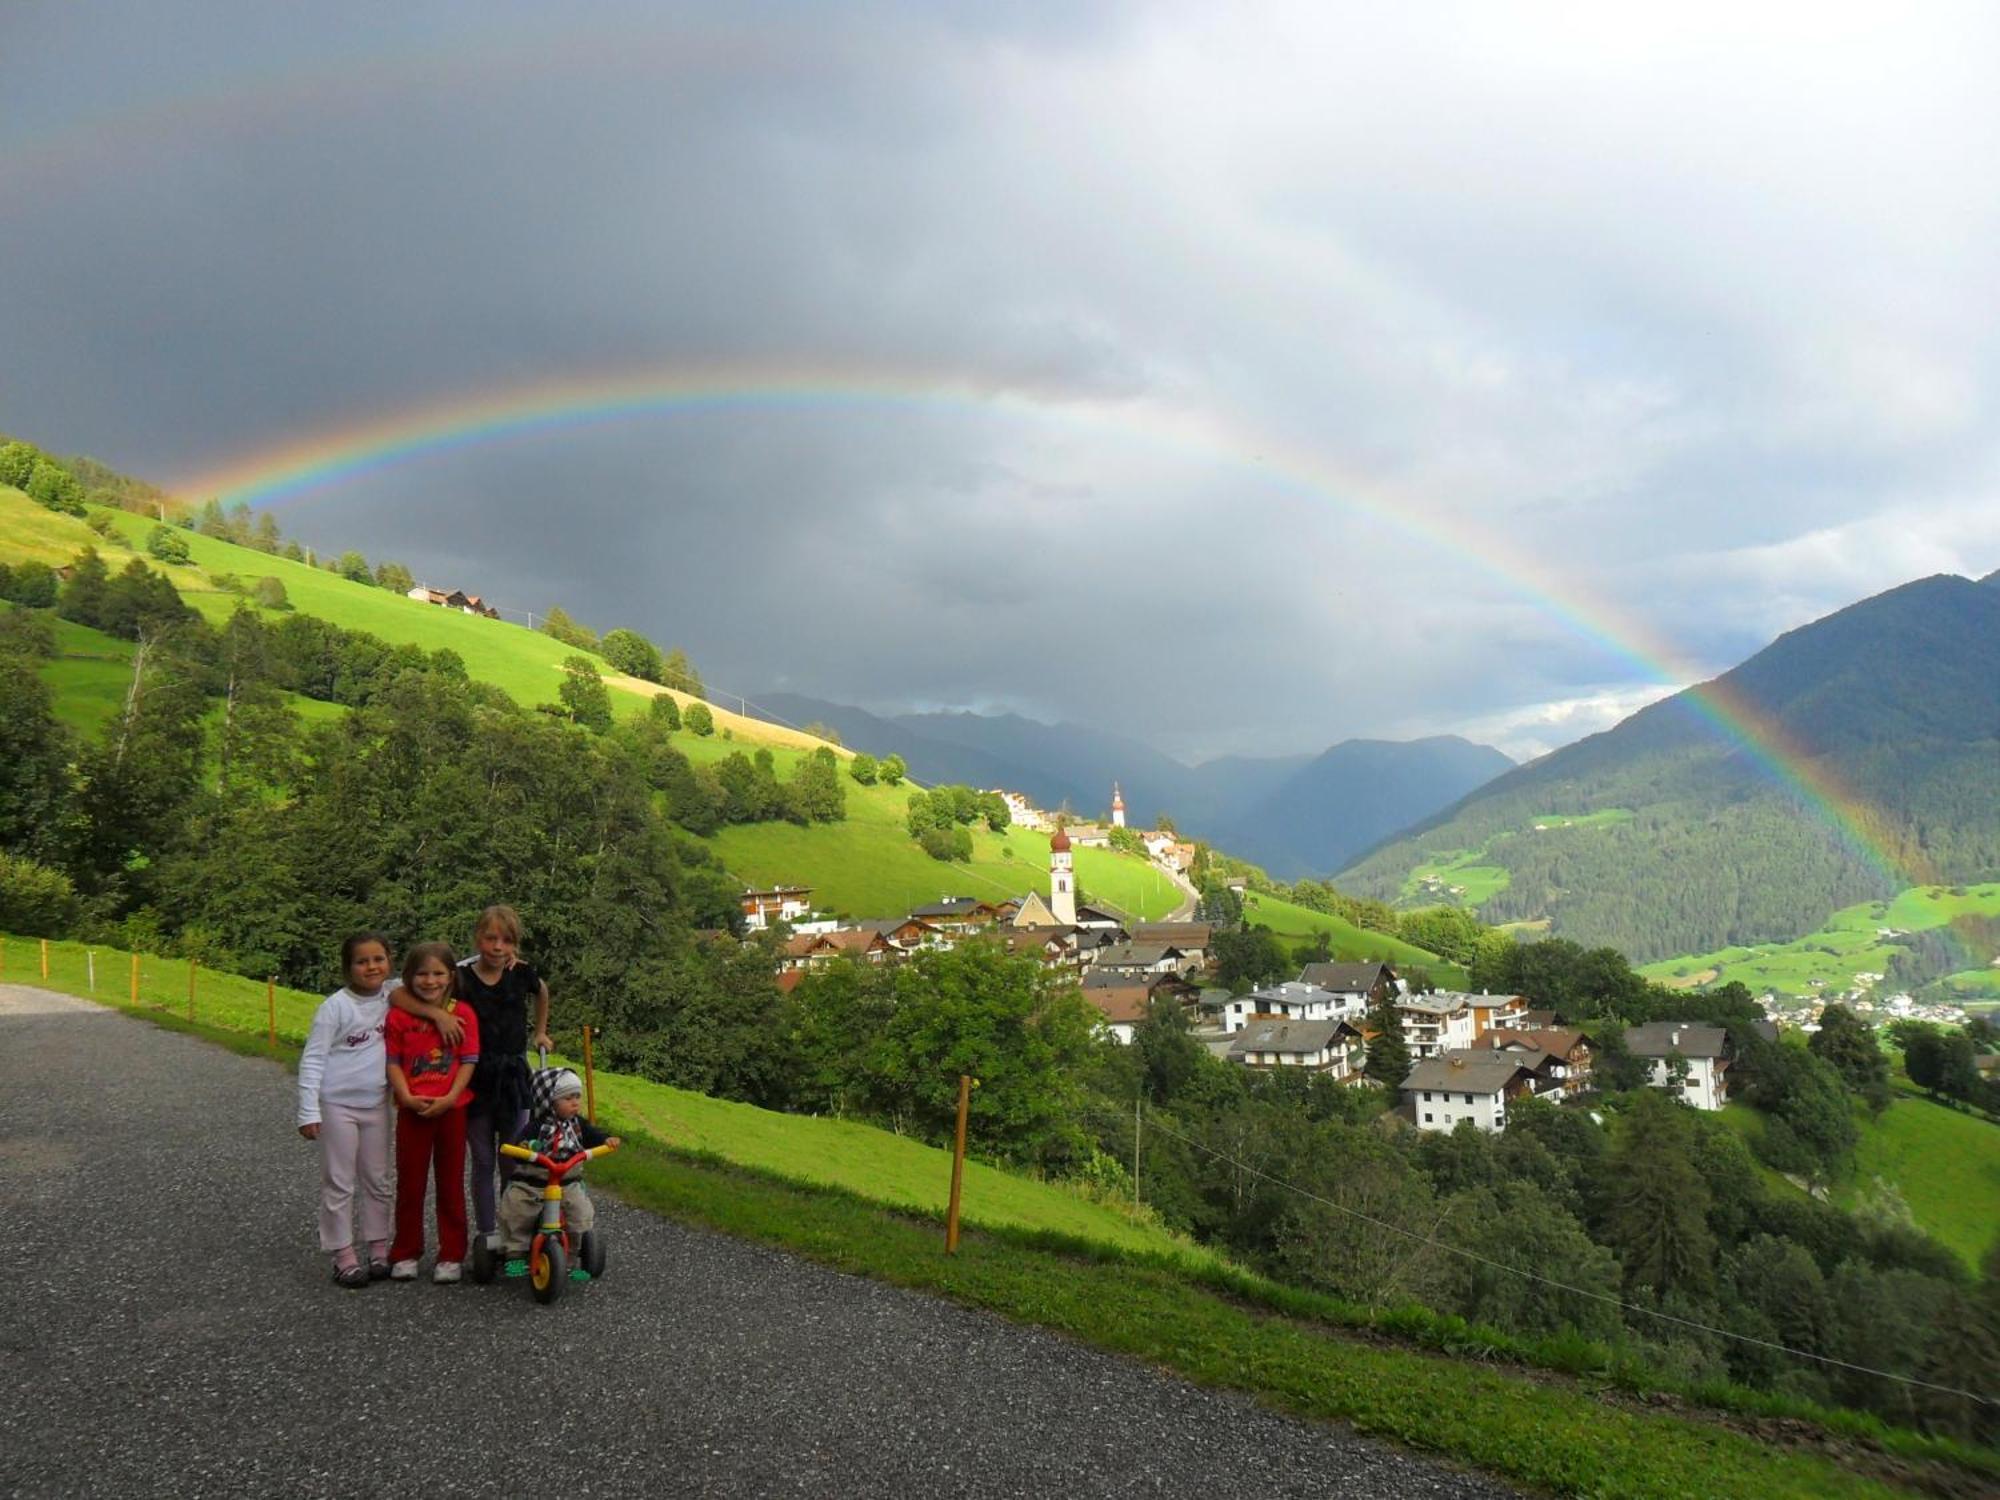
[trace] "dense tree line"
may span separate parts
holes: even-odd
[[[967,861],[974,853],[970,826],[981,821],[994,832],[1002,832],[1011,824],[1011,812],[998,792],[977,790],[963,785],[943,785],[929,789],[912,791],[907,802],[906,826],[910,836],[934,859]]]

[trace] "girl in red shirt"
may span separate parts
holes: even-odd
[[[467,1245],[464,1164],[466,1145],[465,1107],[471,1101],[468,1085],[479,1056],[478,1024],[470,1007],[455,999],[455,958],[448,944],[430,941],[410,948],[402,973],[402,983],[421,1003],[447,1011],[463,1025],[458,1043],[448,1043],[429,1019],[398,1009],[389,1009],[386,1032],[387,1074],[395,1101],[397,1186],[391,1280],[413,1280],[424,1248],[423,1211],[427,1176],[434,1172],[439,1245],[433,1280],[439,1283],[459,1282]]]

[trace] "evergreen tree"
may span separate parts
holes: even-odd
[[[595,632],[575,621],[559,605],[550,607],[537,627],[544,633],[580,651],[595,651],[599,645]]]
[[[596,733],[605,733],[612,728],[613,716],[608,692],[594,663],[587,657],[577,655],[566,658],[563,664],[564,677],[558,689],[562,716]]]
[[[1620,1257],[1628,1290],[1648,1289],[1658,1296],[1674,1292],[1704,1294],[1712,1284],[1715,1245],[1705,1219],[1710,1199],[1708,1187],[1693,1166],[1687,1107],[1650,1088],[1636,1092],[1614,1130],[1603,1238]]]
[[[1401,1030],[1401,1021],[1391,998],[1386,999],[1367,1015],[1367,1025],[1373,1034],[1366,1042],[1365,1075],[1393,1093],[1401,1089],[1411,1070],[1412,1061]]]

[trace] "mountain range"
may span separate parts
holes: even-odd
[[[1082,817],[1105,818],[1115,782],[1122,792],[1132,827],[1148,827],[1167,814],[1181,832],[1263,866],[1280,879],[1326,873],[1383,839],[1433,814],[1514,764],[1500,751],[1450,735],[1410,741],[1347,740],[1317,755],[1229,756],[1190,766],[1131,737],[1069,722],[1051,724],[1013,714],[918,713],[889,716],[794,693],[772,692],[755,700],[758,708],[796,726],[816,722],[835,730],[848,747],[902,757],[918,780],[1018,790],[1045,808],[1067,807]]]
[[[1601,732],[1500,776],[1354,863],[1336,879],[1356,895],[1408,901],[1455,894],[1487,921],[1526,921],[1586,943],[1616,946],[1638,961],[1798,937],[1841,906],[1879,898],[1904,885],[1992,880],[2000,870],[2000,572],[1978,581],[1944,574],[1904,584],[1791,631],[1711,683],[1670,697]],[[1760,727],[1755,743],[1716,730],[1714,708]]]

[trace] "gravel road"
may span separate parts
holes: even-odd
[[[10,1246],[0,1354],[0,1495],[510,1495],[544,1487],[569,1495],[1102,1495],[1492,1497],[1511,1490],[1332,1426],[1296,1421],[1037,1331],[603,1201],[613,1273],[543,1309],[516,1285],[380,1284],[355,1292],[336,1290],[314,1242],[315,1149],[295,1135],[289,1073],[79,1001],[18,986],[0,986],[0,1223]]]

